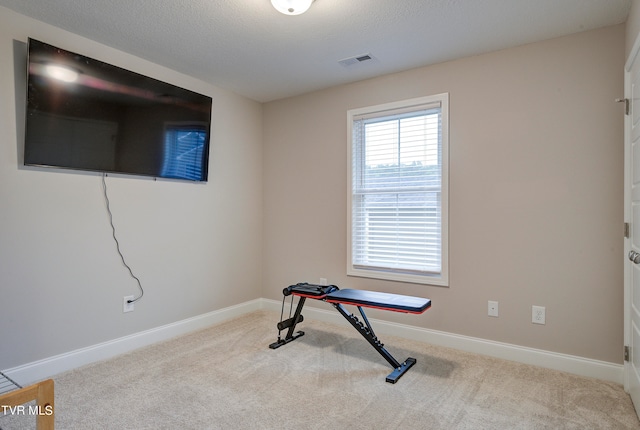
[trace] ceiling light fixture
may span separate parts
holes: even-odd
[[[298,15],[303,13],[307,11],[310,7],[314,0],[271,0],[273,7],[280,12],[286,15]]]

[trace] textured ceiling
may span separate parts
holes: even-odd
[[[632,0],[316,0],[307,13],[297,16],[286,16],[277,12],[267,0],[0,0],[0,5],[33,18],[233,91],[258,101],[269,101],[367,78],[625,22]],[[346,67],[338,61],[368,53],[374,59]]]

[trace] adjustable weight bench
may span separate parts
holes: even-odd
[[[395,383],[410,368],[416,363],[416,359],[410,357],[400,364],[384,347],[375,334],[362,308],[365,307],[406,313],[421,314],[431,307],[431,300],[417,297],[353,289],[346,289],[340,290],[336,285],[324,286],[306,283],[299,283],[283,289],[283,309],[286,296],[298,296],[299,300],[294,314],[285,320],[281,320],[277,325],[278,331],[278,340],[268,346],[272,349],[276,349],[304,335],[303,331],[295,331],[296,325],[303,321],[302,310],[307,298],[319,300],[329,303],[351,324],[394,369],[386,378],[386,382]],[[346,309],[344,305],[352,305],[357,307],[361,315],[363,322]],[[281,336],[281,330],[289,329],[283,339]]]

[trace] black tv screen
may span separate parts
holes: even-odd
[[[185,89],[29,38],[28,49],[28,76],[24,158],[24,165],[54,167],[90,171],[119,173],[197,181],[207,181],[212,101],[211,97]]]

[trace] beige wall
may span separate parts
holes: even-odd
[[[637,37],[640,32],[640,0],[631,0],[631,8],[627,19],[626,26],[626,54],[625,58],[629,56]]]
[[[261,177],[262,109],[260,104],[187,76],[12,12],[0,6],[0,177],[0,371],[139,332],[259,298],[261,277]],[[100,175],[28,168],[21,166],[24,131],[26,60],[26,41],[29,36],[124,67],[213,97],[212,140],[208,184],[199,184],[111,175],[107,180],[113,214],[123,252],[145,289],[144,298],[135,304],[135,312],[122,314],[124,295],[138,294],[137,286],[120,261],[112,238],[103,195]]]
[[[373,79],[266,104],[264,108],[264,197],[263,297],[280,300],[282,287],[301,281],[317,282],[321,276],[340,286],[426,296],[433,300],[433,308],[420,317],[373,311],[372,317],[448,332],[617,363],[622,363],[623,325],[623,271],[621,226],[623,221],[623,118],[620,106],[613,101],[623,93],[623,68],[625,56],[625,25],[611,27]],[[348,109],[444,92],[450,93],[450,288],[346,277],[346,156],[347,152],[346,113]],[[531,324],[531,305],[546,305],[547,325]],[[500,318],[487,317],[487,300],[499,300]]]

